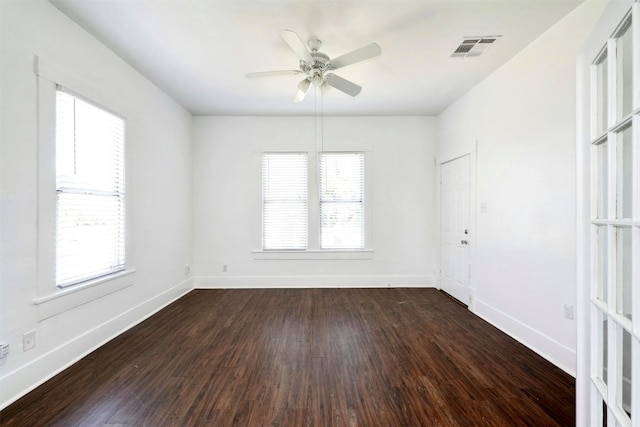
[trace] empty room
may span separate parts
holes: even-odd
[[[0,0],[0,426],[580,426],[640,427],[640,377],[640,2],[636,0],[89,0]]]

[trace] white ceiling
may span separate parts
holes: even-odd
[[[298,69],[298,59],[278,35],[283,28],[296,31],[304,41],[314,37],[323,40],[322,51],[332,58],[375,41],[382,47],[382,56],[338,70],[334,73],[363,86],[362,92],[355,99],[332,88],[325,92],[322,104],[326,115],[436,115],[579,5],[584,0],[514,0],[418,1],[396,0],[376,1],[258,0],[49,0],[59,9],[91,33],[174,99],[195,115],[312,115],[321,102],[312,92],[302,104],[291,104],[300,75],[248,79],[246,72],[291,69]],[[451,54],[465,36],[488,36],[503,36],[479,58],[450,58]]]

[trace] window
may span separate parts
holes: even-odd
[[[308,215],[307,155],[303,153],[264,153],[262,157],[263,237],[263,250],[303,250],[307,248],[308,235],[307,231]]]
[[[364,249],[364,153],[320,153],[320,245],[322,249]]]
[[[365,154],[360,152],[313,153],[289,152],[291,153],[262,153],[262,251],[293,251],[311,253],[327,250],[363,250],[365,246],[365,233],[364,174]],[[309,192],[309,176],[314,177],[317,172],[319,180],[311,180],[313,190]]]
[[[56,92],[56,121],[55,126],[56,174],[56,284],[61,288],[120,271],[125,269],[125,193],[124,158],[125,126],[124,119],[58,86]]]

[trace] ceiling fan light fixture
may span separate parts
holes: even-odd
[[[324,83],[323,70],[319,69],[312,69],[309,73],[309,79],[313,84],[315,86],[320,86]]]
[[[322,45],[322,41],[318,39],[310,39],[307,43],[312,53],[313,52],[318,52]]]

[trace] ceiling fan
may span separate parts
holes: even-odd
[[[247,73],[247,78],[259,77],[304,74],[305,78],[298,84],[298,90],[293,100],[295,104],[304,100],[312,85],[319,87],[326,84],[354,97],[360,93],[362,87],[331,72],[333,71],[376,56],[381,55],[381,48],[377,43],[372,43],[333,59],[318,50],[322,45],[321,41],[317,39],[308,40],[308,47],[293,30],[282,30],[279,34],[300,60],[299,70],[283,70]]]

